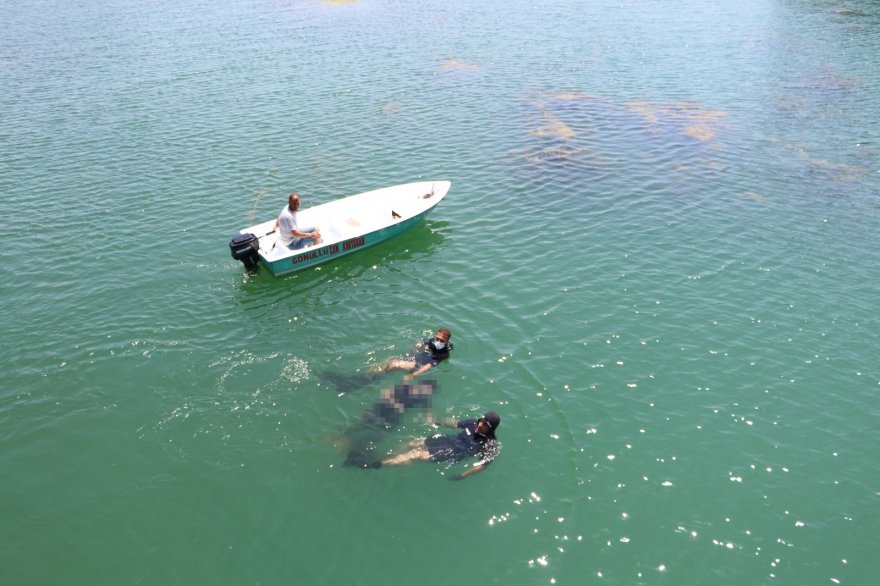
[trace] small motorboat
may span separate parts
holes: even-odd
[[[320,244],[292,250],[279,241],[275,226],[276,218],[244,229],[229,242],[232,257],[240,261],[250,270],[262,265],[277,276],[308,268],[366,248],[401,234],[421,221],[443,199],[450,188],[451,182],[442,180],[403,184],[370,191],[338,199],[297,212],[299,225],[317,228],[323,238]]]

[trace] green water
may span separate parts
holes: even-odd
[[[878,451],[880,224],[880,5],[868,0],[745,0],[741,2],[481,2],[116,0],[76,2],[15,0],[0,3],[0,210],[7,232],[0,254],[0,354],[1,584],[449,584],[459,580],[505,584],[870,584],[876,582],[880,494]],[[501,454],[487,471],[457,483],[435,464],[372,471],[345,467],[344,432],[396,377],[342,395],[320,373],[359,374],[441,324],[453,330],[454,356],[437,370],[436,414],[464,418],[492,408],[501,414]],[[248,275],[229,255],[227,242],[240,228],[276,215],[293,189],[307,205],[396,183],[448,178],[453,189],[427,222],[394,241],[293,276]],[[379,450],[392,450],[430,430],[415,416],[384,437]]]

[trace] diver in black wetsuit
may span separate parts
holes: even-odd
[[[408,451],[382,460],[382,465],[405,465],[419,460],[437,462],[446,461],[457,462],[469,457],[477,456],[480,460],[460,474],[452,475],[452,479],[459,480],[484,469],[492,462],[499,452],[499,444],[494,433],[500,424],[500,416],[491,410],[480,418],[461,421],[454,425],[463,431],[456,435],[440,435],[415,441],[410,444]]]
[[[384,363],[371,369],[371,373],[376,374],[386,373],[395,370],[404,370],[410,373],[404,377],[404,381],[409,381],[426,372],[443,361],[449,358],[453,345],[450,341],[452,335],[450,329],[440,327],[434,337],[423,340],[418,344],[412,356],[400,357],[390,359]]]
[[[413,378],[422,374],[449,358],[453,345],[450,341],[452,333],[446,328],[440,328],[434,337],[425,339],[417,343],[411,355],[389,359],[383,363],[373,365],[367,372],[354,374],[347,374],[331,371],[318,372],[318,376],[324,381],[332,385],[341,393],[351,392],[374,383],[386,373],[395,370],[404,370],[409,372],[404,378],[404,382],[410,382]]]

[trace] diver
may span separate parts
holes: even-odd
[[[380,461],[383,466],[405,465],[416,461],[449,462],[458,462],[470,457],[479,457],[478,461],[462,472],[451,476],[451,480],[459,480],[483,470],[494,460],[500,450],[500,445],[496,438],[495,433],[501,421],[500,416],[493,411],[489,411],[479,418],[460,421],[450,425],[462,430],[458,435],[436,435],[432,437],[415,440],[408,445],[406,451]]]
[[[449,358],[453,345],[450,341],[452,335],[449,329],[440,327],[434,337],[424,339],[418,342],[410,355],[391,358],[380,364],[374,364],[365,372],[349,374],[329,370],[318,372],[319,378],[335,387],[340,394],[351,392],[370,385],[377,381],[386,373],[396,370],[403,370],[407,372],[403,379],[404,382],[409,382]]]
[[[369,369],[371,374],[382,374],[397,370],[403,370],[409,372],[403,379],[406,383],[423,374],[449,357],[454,345],[450,341],[452,335],[449,329],[442,327],[437,330],[434,337],[422,340],[416,346],[412,354],[408,356],[391,358],[381,364],[375,365]]]

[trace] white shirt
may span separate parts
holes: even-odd
[[[297,212],[291,211],[289,206],[285,206],[279,216],[279,231],[278,238],[280,242],[286,246],[292,244],[294,237],[291,232],[298,229]]]

